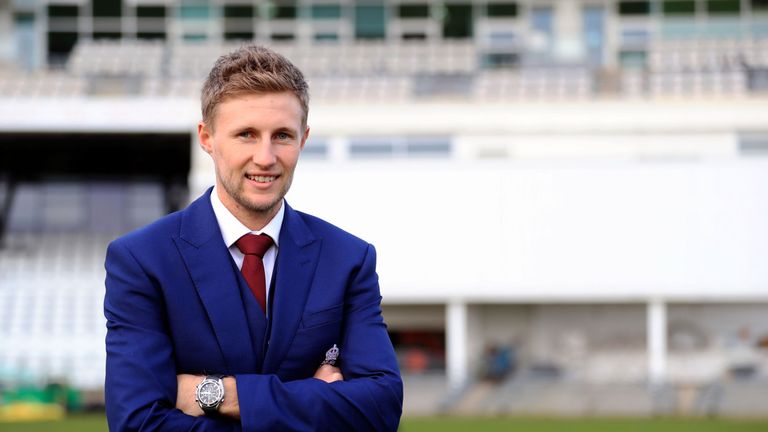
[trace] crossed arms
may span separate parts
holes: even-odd
[[[111,431],[242,431],[281,430],[369,430],[393,431],[397,429],[402,407],[402,385],[381,314],[378,281],[375,271],[375,251],[369,245],[358,271],[352,275],[346,290],[342,335],[343,364],[340,370],[318,369],[315,376],[284,382],[276,374],[238,374],[225,381],[230,398],[221,418],[201,416],[190,403],[194,403],[194,387],[200,378],[178,371],[173,339],[168,328],[169,318],[165,302],[173,300],[173,294],[165,293],[158,265],[139,260],[126,242],[118,240],[108,247],[106,263],[107,273],[104,309],[107,320],[107,373],[105,389],[109,426]]]

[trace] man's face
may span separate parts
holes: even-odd
[[[201,122],[197,127],[202,148],[210,154],[214,162],[219,196],[227,208],[251,229],[259,229],[273,217],[279,209],[284,196],[290,188],[295,167],[309,133],[309,128],[302,128],[302,110],[298,98],[290,92],[248,94],[227,99],[218,105],[211,126]]]

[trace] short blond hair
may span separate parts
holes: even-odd
[[[308,85],[302,72],[284,56],[268,48],[257,45],[247,45],[218,58],[203,85],[201,95],[201,105],[203,122],[211,127],[218,105],[229,98],[245,94],[260,93],[290,92],[298,98],[303,112],[302,121],[302,126],[306,127],[308,114],[309,94]]]

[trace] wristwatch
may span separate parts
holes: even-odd
[[[197,385],[195,394],[197,403],[207,416],[208,415],[217,414],[220,406],[224,400],[225,395],[222,375],[209,375],[199,384]]]

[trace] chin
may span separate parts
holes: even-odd
[[[240,202],[242,206],[252,211],[262,213],[267,212],[273,209],[278,205],[282,198],[276,198],[268,200],[262,199],[246,199]]]

